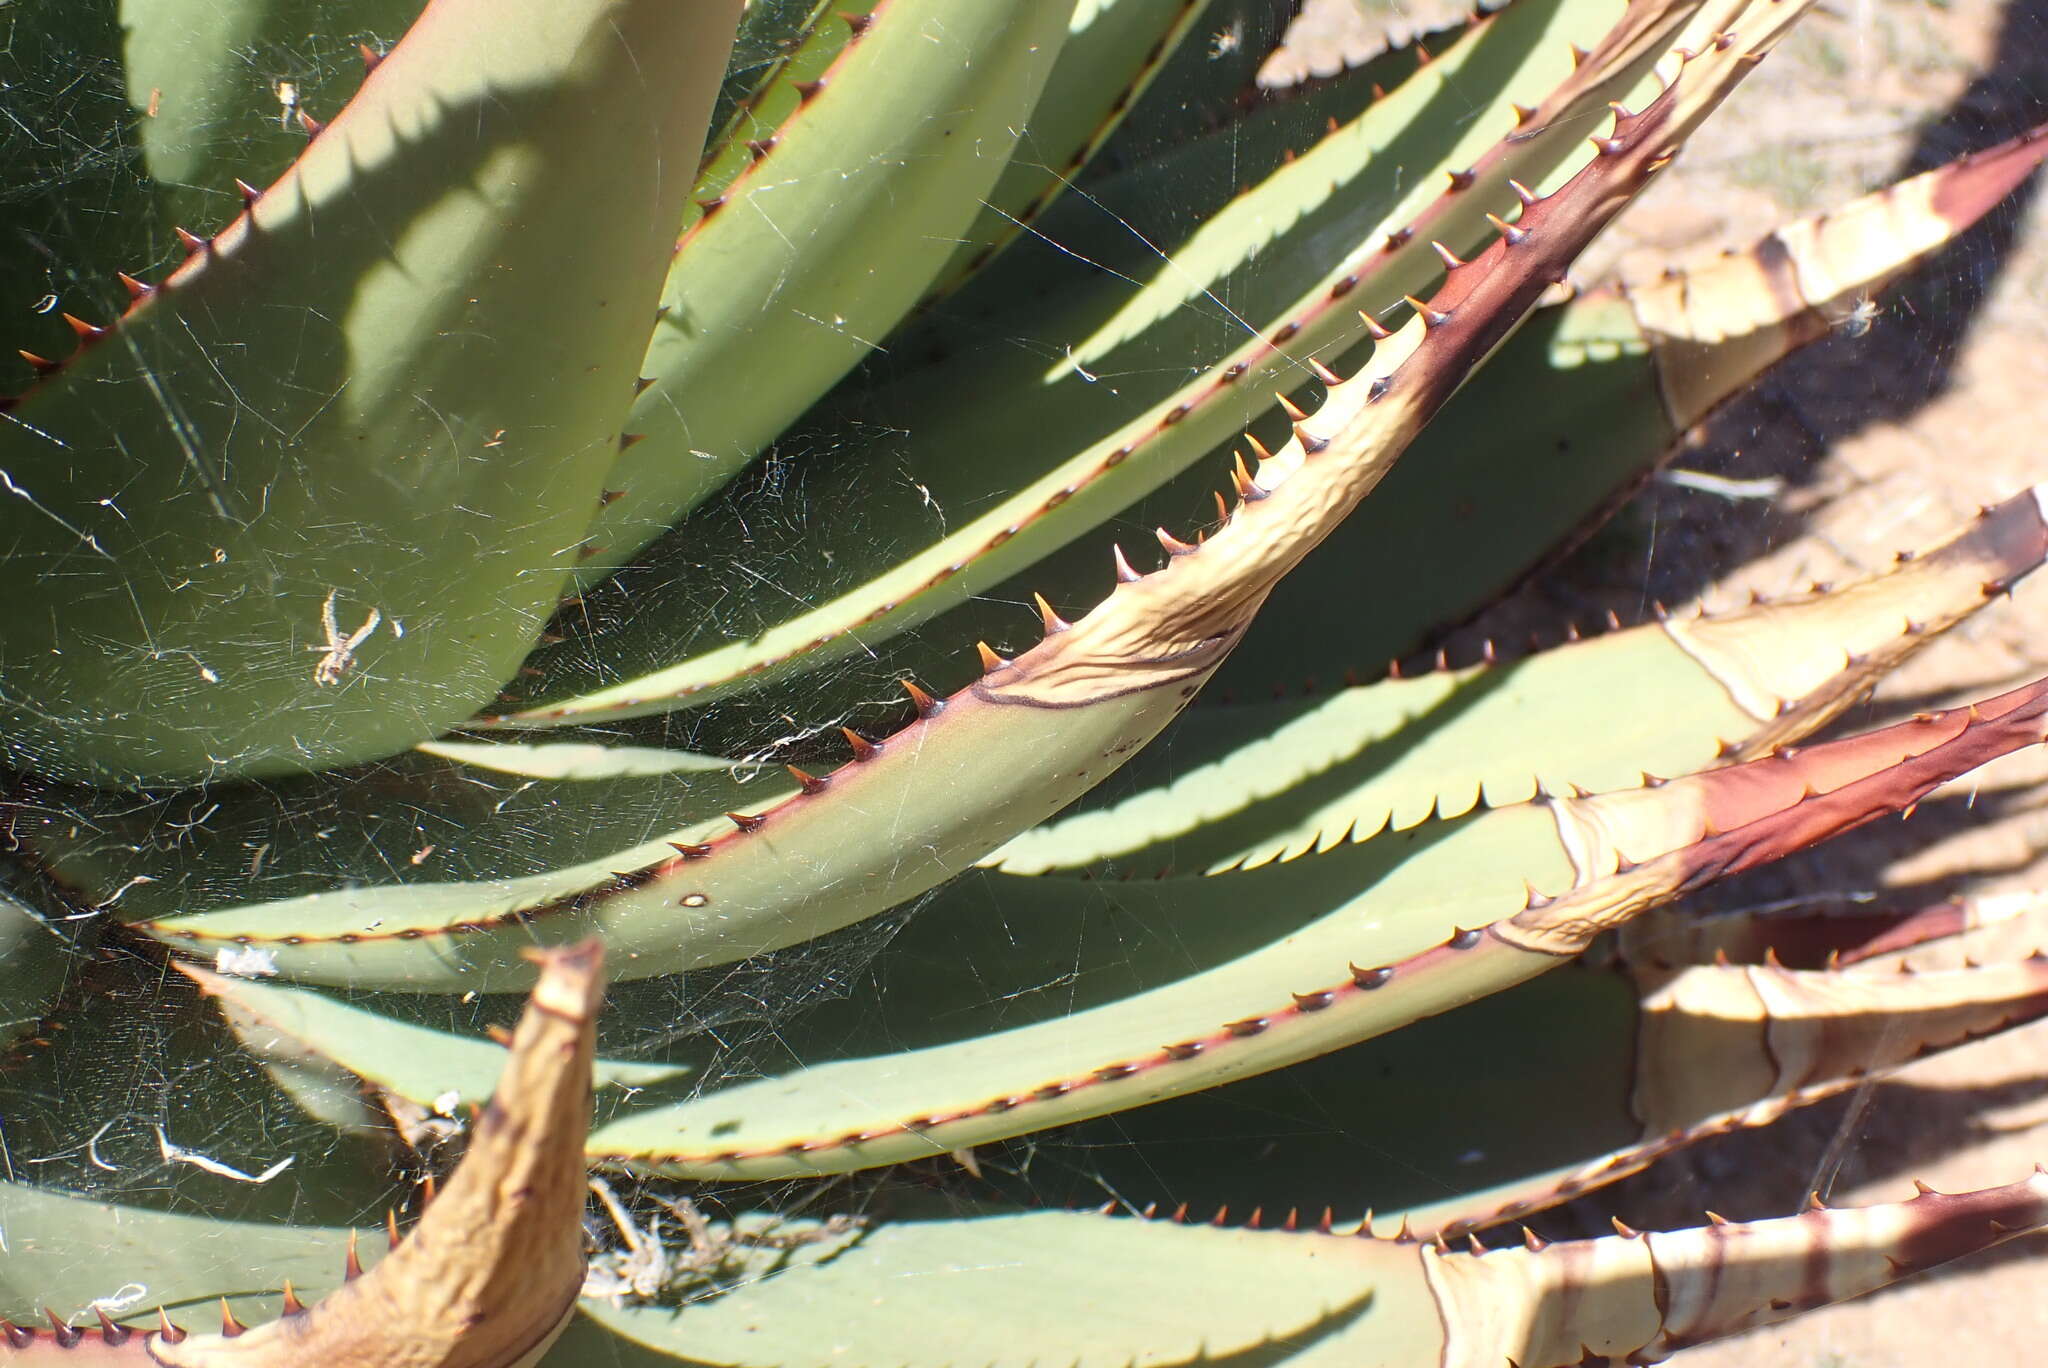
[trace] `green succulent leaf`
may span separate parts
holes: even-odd
[[[620,1335],[696,1362],[752,1368],[846,1365],[1024,1365],[1056,1362],[1090,1368],[1188,1364],[1235,1355],[1276,1343],[1301,1343],[1361,1312],[1397,1276],[1379,1245],[1263,1231],[1204,1229],[1054,1211],[882,1224],[828,1259],[808,1260],[799,1249],[788,1266],[684,1308],[584,1306],[584,1315]]]
[[[1620,499],[1721,403],[1785,355],[1831,334],[1864,301],[1978,221],[2048,156],[2048,141],[2038,131],[1962,158],[1813,218],[1789,223],[1744,252],[1640,287],[1600,289],[1532,319],[1442,413],[1376,493],[1283,588],[1210,690],[1263,699],[1274,686],[1327,685],[1356,671],[1370,676],[1498,597]],[[1356,584],[1403,584],[1340,632],[1329,631],[1322,610]],[[1502,433],[1501,413],[1515,414],[1511,432]]]
[[[1030,225],[1088,166],[1205,15],[1211,0],[1080,0],[1074,7],[1069,33],[1013,156],[955,253],[944,288],[958,284]]]
[[[2030,491],[1987,511],[1962,532],[1859,584],[1712,617],[1680,617],[1569,644],[1512,664],[1439,671],[1293,702],[1196,709],[1125,772],[1135,791],[1111,798],[1091,797],[1080,808],[1024,833],[984,863],[1023,875],[1125,860],[1142,870],[1214,871],[1269,862],[1488,806],[1525,802],[1540,792],[1602,791],[1700,768],[1728,753],[1755,754],[1812,732],[1861,696],[1876,679],[1988,602],[1985,585],[2012,585],[2048,558],[2048,529],[2040,496]],[[1638,698],[1643,706],[1616,713],[1616,696]]]
[[[1005,167],[1067,32],[1063,5],[1039,0],[893,0],[862,19],[860,34],[817,79],[822,83],[781,126],[754,140],[747,161],[718,192],[715,207],[686,227],[661,297],[662,313],[640,367],[645,383],[626,422],[633,439],[607,477],[609,497],[589,530],[584,582],[629,559],[749,461],[885,335],[928,289]]]
[[[676,1106],[626,1115],[592,1133],[592,1154],[703,1178],[841,1171],[938,1153],[1171,1097],[1322,1054],[1523,981],[1584,950],[1595,935],[1698,886],[1916,802],[1936,785],[1998,753],[2039,742],[2048,684],[2034,684],[1981,705],[1658,785],[1578,798],[1559,797],[1414,828],[1298,860],[1204,878],[1144,880],[1114,887],[1114,906],[1140,926],[1171,926],[1173,955],[1129,956],[1077,980],[1072,969],[1076,924],[1102,885],[989,875],[1006,926],[1063,932],[1068,965],[1042,1020],[992,1030],[958,999],[964,987],[988,1014],[984,984],[941,984],[892,1028],[902,1032],[886,1055],[825,1061],[814,1056],[786,1074],[741,1082]],[[1286,910],[1285,924],[1246,926],[1245,906]],[[916,1021],[943,1022],[948,1038],[923,1045]],[[1032,1010],[1004,994],[995,1009],[1018,1016]],[[858,1050],[861,1036],[842,1027],[841,1048]]]
[[[860,517],[806,523],[753,630],[737,640],[683,605],[726,599],[736,571],[762,553],[745,507],[707,508],[671,542],[675,552],[618,586],[631,611],[602,635],[602,683],[582,684],[587,648],[577,639],[535,657],[542,695],[571,694],[510,713],[518,726],[601,720],[697,704],[866,649],[1021,571],[1237,435],[1275,396],[1314,380],[1304,358],[1341,349],[1369,335],[1359,310],[1384,313],[1443,273],[1431,238],[1465,251],[1494,232],[1484,215],[1514,206],[1507,179],[1539,180],[1582,153],[1586,112],[1632,91],[1692,7],[1680,0],[1628,9],[1619,36],[1602,42],[1617,12],[1610,0],[1529,0],[1474,26],[1459,43],[1377,102],[1364,78],[1324,93],[1308,107],[1275,109],[1059,203],[1035,235],[998,259],[985,278],[890,346],[900,372],[869,375],[842,406],[829,401],[814,416],[834,428],[888,432],[890,480],[878,480],[868,446],[810,476],[806,497],[820,508],[857,501]],[[1294,158],[1300,120],[1326,113],[1343,121]],[[1541,105],[1536,124],[1512,133],[1516,100]],[[1597,46],[1594,57],[1574,68],[1573,42]],[[1264,177],[1240,197],[1243,175]]]
[[[738,0],[687,6],[580,0],[466,14],[437,4],[288,171],[121,319],[19,400],[0,434],[8,546],[0,584],[16,601],[48,604],[11,624],[0,718],[9,764],[132,784],[297,770],[382,754],[433,735],[493,696],[532,644],[568,573],[611,464],[685,185],[647,170],[695,156]],[[613,154],[592,158],[585,144],[601,131]],[[655,54],[667,54],[660,83],[643,79]],[[61,607],[42,588],[54,575],[67,587]]]
[[[303,1074],[319,1065],[324,1086],[363,1096],[366,1090],[393,1095],[447,1116],[485,1103],[497,1088],[506,1058],[502,1044],[426,1027],[308,990],[211,972],[183,963],[178,968],[218,1002],[226,1019],[249,1050],[278,1070]],[[599,1059],[594,1063],[594,1086],[630,1090],[672,1080],[688,1072],[685,1066]]]
[[[341,1285],[352,1232],[341,1228],[243,1222],[115,1204],[18,1182],[0,1186],[0,1218],[8,1239],[7,1257],[0,1259],[0,1316],[26,1325],[42,1321],[46,1306],[63,1320],[92,1322],[95,1304],[118,1320],[162,1306],[170,1311],[210,1305],[224,1294],[237,1315],[252,1320],[274,1318],[284,1282],[311,1296]],[[362,1245],[363,1260],[368,1264],[380,1240]]]

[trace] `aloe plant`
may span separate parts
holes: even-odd
[[[291,1365],[1173,1363],[1246,1352],[1302,1365],[1635,1362],[1800,1312],[2048,1223],[2048,1170],[1989,1191],[1680,1231],[1504,1246],[1491,1233],[1723,1130],[1756,1125],[1923,1053],[2038,1016],[2048,995],[2040,916],[1934,911],[1889,924],[1746,917],[1701,930],[1660,911],[1706,884],[1919,802],[1947,780],[2048,736],[2048,684],[1808,745],[1889,671],[2048,558],[2048,495],[2027,489],[1876,577],[1715,615],[1672,614],[1512,660],[1387,671],[1498,596],[1617,503],[1704,415],[1983,215],[2048,155],[2048,132],[1997,145],[1652,286],[1564,289],[1569,266],[1799,18],[1809,0],[1520,0],[1282,97],[1245,98],[1276,16],[1248,0],[697,0],[139,0],[49,3],[6,10],[8,297],[28,350],[1,417],[0,738],[7,770],[0,1363]],[[1347,1145],[1248,1143],[1228,1118],[1308,1088]],[[1213,695],[1303,677],[1347,684],[1300,698],[1226,705]],[[1054,1127],[1095,1158],[1080,1172],[1021,1162]],[[1109,523],[1179,525],[1131,555]]]

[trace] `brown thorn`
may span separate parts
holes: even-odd
[[[176,1344],[180,1343],[187,1337],[187,1333],[181,1327],[170,1321],[166,1311],[160,1307],[158,1335],[165,1343]]]
[[[284,1315],[290,1316],[304,1313],[306,1308],[296,1294],[290,1280],[286,1279],[283,1284],[282,1295],[282,1311]]]
[[[1507,183],[1524,207],[1529,207],[1539,202],[1540,197],[1526,187],[1523,183],[1516,179],[1510,178]]]
[[[1239,498],[1247,502],[1253,502],[1267,497],[1267,491],[1258,486],[1246,466],[1241,454],[1236,454],[1232,471],[1232,479]]]
[[[75,334],[81,345],[95,341],[106,334],[107,329],[86,322],[66,312],[62,318]]]
[[[17,354],[39,373],[49,373],[60,368],[60,364],[28,350],[20,349]]]
[[[52,1328],[58,1347],[67,1349],[76,1345],[83,1335],[83,1331],[76,1327],[71,1326],[51,1309],[45,1306],[44,1313]]]
[[[766,821],[765,815],[759,814],[746,814],[735,812],[728,812],[723,815],[734,824],[736,828],[742,832],[751,832],[760,828]]]
[[[792,82],[792,87],[798,94],[801,103],[807,103],[814,98],[826,87],[827,78],[821,77],[814,80]]]
[[[1306,411],[1285,395],[1280,395],[1277,401],[1291,422],[1299,422],[1308,416]]]
[[[1704,1216],[1710,1226],[1719,1227],[1729,1225],[1728,1219],[1711,1210],[1705,1210]]]
[[[1034,593],[1033,598],[1040,615],[1046,635],[1050,635],[1067,630],[1071,624],[1059,616],[1052,608],[1048,601],[1040,594]]]
[[[1617,1217],[1612,1217],[1611,1222],[1616,1233],[1625,1239],[1634,1239],[1639,1237],[1640,1232],[1628,1226]]]
[[[815,795],[824,791],[829,785],[829,778],[822,778],[807,772],[793,764],[785,766],[786,770],[799,784],[803,793],[807,795]]]
[[[984,673],[990,673],[1006,667],[1010,662],[996,652],[984,641],[977,641],[976,650]]]
[[[1248,432],[1244,435],[1254,454],[1261,463],[1272,460],[1272,452],[1254,435]]]
[[[1526,241],[1530,236],[1529,232],[1508,222],[1497,215],[1489,212],[1486,216],[1488,220],[1500,234],[1504,241],[1511,247],[1519,245]]]
[[[243,1334],[247,1328],[233,1315],[226,1297],[221,1296],[220,1305],[222,1322],[220,1334],[225,1338],[232,1338]]]
[[[685,860],[695,860],[709,857],[713,852],[713,847],[708,844],[689,843],[673,841],[667,843]]]
[[[1431,246],[1448,270],[1454,270],[1466,264],[1464,260],[1460,258],[1440,241],[1432,240]]]
[[[312,117],[301,107],[296,114],[296,122],[309,139],[315,138],[322,132],[326,126],[325,122]]]
[[[934,697],[906,678],[898,682],[914,704],[920,718],[929,718],[942,711],[945,705],[943,701]]]
[[[1359,316],[1365,327],[1370,338],[1375,342],[1384,340],[1392,336],[1392,330],[1386,327],[1368,313],[1360,310]]]
[[[1171,556],[1178,556],[1190,553],[1197,549],[1196,545],[1185,542],[1174,536],[1164,528],[1155,528],[1155,534],[1162,547]]]
[[[180,244],[188,254],[197,254],[205,251],[211,246],[210,239],[200,237],[181,227],[174,227],[173,232]]]
[[[1822,1200],[1817,1190],[1809,1191],[1803,1210],[1807,1212],[1818,1212],[1827,1210],[1826,1204]]]
[[[124,272],[116,272],[117,279],[128,293],[132,301],[139,301],[147,298],[155,293],[157,287],[151,286]]]
[[[1306,362],[1314,374],[1327,385],[1337,385],[1342,383],[1342,378],[1333,370],[1319,359],[1312,357]]]
[[[358,43],[358,49],[363,65],[365,78],[374,71],[383,60],[384,54],[376,50],[366,43]]]
[[[1428,304],[1411,295],[1404,295],[1403,299],[1422,319],[1426,328],[1435,328],[1449,321],[1449,314],[1432,309]]]
[[[1547,1247],[1550,1242],[1537,1234],[1525,1225],[1522,1229],[1524,1247],[1531,1252],[1540,1252]]]
[[[1511,109],[1514,115],[1517,129],[1524,126],[1533,119],[1537,111],[1534,107],[1511,103]]]
[[[358,1252],[358,1238],[356,1230],[350,1229],[344,1269],[345,1281],[352,1281],[361,1276],[363,1271]]]
[[[399,1247],[401,1240],[396,1218],[395,1209],[387,1208],[386,1229],[388,1247],[394,1250]]]
[[[1142,577],[1130,564],[1120,546],[1113,544],[1112,550],[1117,581],[1122,584],[1135,582]]]
[[[233,182],[243,201],[246,208],[253,208],[262,196],[262,191],[243,180],[236,178]]]
[[[855,762],[861,762],[871,759],[880,752],[880,747],[870,742],[848,727],[840,727],[841,731],[853,751]]]

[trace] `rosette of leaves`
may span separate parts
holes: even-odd
[[[1760,1124],[1881,1068],[2039,1014],[2048,989],[2031,922],[1944,908],[1894,924],[1745,921],[1708,963],[1654,911],[1705,884],[1915,803],[1945,781],[2048,734],[2048,684],[1807,746],[1894,665],[2009,590],[2048,554],[2042,497],[2025,490],[1878,576],[1713,616],[1681,613],[1518,659],[1388,673],[1583,532],[1710,410],[1991,209],[2048,151],[2038,135],[1990,148],[1650,287],[1565,290],[1567,269],[1801,15],[1805,0],[1520,0],[1280,96],[1252,81],[1281,15],[1249,0],[693,0],[39,0],[6,9],[7,303],[26,350],[0,422],[7,861],[0,1362],[273,1365],[1178,1363],[1204,1356],[1407,1365],[1639,1361],[1866,1289],[2048,1221],[2048,1181],[1775,1221],[1504,1248],[1487,1233],[1725,1128]],[[1314,1091],[1346,1145],[1270,1144],[1231,1122],[1282,1090]],[[1085,1170],[1025,1162],[1053,1127],[1094,1156]],[[1255,704],[1218,701],[1307,677],[1344,686]],[[373,1263],[352,1231],[396,1208],[387,1254]]]

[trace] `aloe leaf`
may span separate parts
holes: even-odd
[[[1375,1041],[1216,1090],[1109,1117],[1033,1142],[1029,1191],[1047,1201],[1098,1200],[1107,1192],[1128,1206],[1187,1204],[1204,1216],[1220,1204],[1231,1210],[1377,1212],[1376,1226],[1453,1239],[1582,1196],[1714,1135],[1765,1125],[1907,1062],[2048,1014],[2048,959],[2019,955],[2007,962],[1905,975],[1889,969],[1787,970],[1776,964],[1697,966],[1680,971],[1568,968]],[[1174,1143],[1190,1134],[1206,1137],[1200,1147]]]
[[[732,150],[759,131],[765,107],[783,85],[796,79],[796,67],[815,77],[852,39],[853,17],[865,14],[865,7],[839,7],[826,0],[759,0],[746,6],[741,16],[726,73],[711,115],[698,187],[704,191],[706,174],[715,188],[729,180],[736,167],[719,165],[737,154]],[[791,88],[784,102],[790,113],[801,106],[801,93]],[[847,22],[833,23],[835,16]]]
[[[532,1368],[573,1312],[583,1275],[584,1170],[578,1146],[588,1119],[595,1016],[602,991],[602,950],[594,943],[537,954],[540,978],[508,1051],[498,1095],[480,1111],[464,1160],[417,1224],[372,1271],[360,1275],[352,1234],[300,1228],[268,1233],[218,1221],[125,1212],[30,1189],[10,1192],[3,1218],[18,1231],[18,1212],[27,1216],[35,1269],[76,1267],[73,1298],[111,1277],[151,1275],[158,1286],[92,1291],[84,1310],[101,1312],[96,1332],[67,1331],[58,1315],[49,1331],[2,1324],[10,1361],[291,1368],[310,1362],[378,1368]],[[157,1331],[114,1326],[104,1314],[110,1299],[118,1311],[197,1285],[216,1295],[280,1277],[277,1264],[252,1274],[246,1261],[269,1251],[281,1257],[281,1316],[245,1330],[223,1303],[220,1334],[193,1334],[166,1319]],[[345,1272],[346,1280],[308,1309],[299,1299],[289,1273],[316,1257],[332,1272],[306,1278],[309,1287]],[[107,1231],[125,1226],[147,1241],[132,1262],[109,1264]],[[73,1230],[90,1231],[92,1256],[62,1261],[35,1239],[70,1240]],[[50,1305],[47,1285],[25,1294]]]
[[[209,972],[188,963],[176,966],[219,1004],[229,1024],[246,1046],[276,1072],[289,1073],[324,1091],[364,1096],[366,1089],[392,1094],[445,1115],[486,1102],[498,1087],[506,1051],[493,1041],[431,1029],[306,990]],[[673,1079],[688,1072],[684,1066],[600,1059],[594,1062],[594,1087],[631,1090]]]
[[[159,286],[18,401],[0,436],[8,546],[0,587],[20,601],[49,605],[12,622],[1,711],[8,762],[42,771],[130,782],[289,771],[384,753],[436,733],[494,695],[530,647],[567,574],[610,467],[685,185],[646,170],[693,157],[731,32],[735,0],[706,5],[437,1],[286,174]],[[663,53],[664,82],[641,79]]]
[[[1638,783],[1644,774],[1688,773],[1728,754],[1755,755],[1819,729],[1925,643],[1974,612],[2048,556],[2041,492],[2029,491],[1999,505],[1956,534],[1861,583],[1712,617],[1673,618],[1559,647],[1515,664],[1439,671],[1294,702],[1197,709],[1182,717],[1171,738],[1127,767],[1134,793],[1095,801],[1019,836],[984,863],[1024,875],[1127,858],[1144,869],[1217,870],[1286,858],[1474,808],[1526,801],[1540,791],[1605,790]],[[1637,697],[1643,707],[1616,713],[1617,697]]]
[[[1750,48],[1730,42],[1678,63],[1666,91],[1640,114],[1620,115],[1599,156],[1549,198],[1536,199],[1483,257],[1454,270],[1444,289],[1347,382],[1332,378],[1327,402],[1253,472],[1238,469],[1239,509],[1204,547],[1184,547],[1161,572],[1140,576],[1119,558],[1119,588],[1077,624],[1047,616],[1047,638],[1011,661],[984,650],[985,677],[943,701],[911,688],[921,717],[882,746],[860,741],[854,761],[825,777],[797,773],[801,792],[765,810],[731,816],[735,830],[713,841],[679,843],[675,857],[636,865],[594,888],[587,868],[540,886],[424,885],[370,919],[344,895],[301,899],[297,906],[229,909],[141,923],[147,932],[199,953],[229,943],[263,949],[286,974],[313,982],[510,988],[526,980],[511,951],[534,937],[567,939],[585,926],[602,926],[633,977],[741,959],[847,926],[930,888],[1091,787],[1165,725],[1228,653],[1275,584],[1378,482],[1414,434],[1535,303],[1546,285],[1646,181],[1800,10],[1787,5],[1758,27]]]
[[[179,257],[175,227],[201,230],[228,220],[243,207],[233,181],[268,183],[303,149],[308,133],[294,115],[324,118],[340,107],[362,77],[357,40],[381,44],[404,30],[422,0],[361,0],[316,6],[305,0],[133,0],[95,4],[26,0],[0,15],[0,89],[7,91],[7,117],[0,135],[0,164],[9,168],[8,200],[0,211],[10,249],[0,255],[0,299],[5,299],[8,345],[0,387],[11,393],[27,385],[36,373],[12,348],[53,356],[76,344],[65,315],[94,319],[115,315],[129,302],[116,273],[142,276]]]
[[[1211,689],[1256,698],[1312,680],[1326,687],[1354,672],[1370,677],[1508,590],[1573,532],[1600,518],[1719,404],[1790,352],[1830,334],[1863,301],[1954,239],[2026,178],[2048,152],[2048,139],[2038,130],[1848,203],[1826,215],[1790,223],[1745,251],[1644,286],[1599,289],[1531,320],[1447,408],[1375,494],[1285,586]],[[1407,587],[1337,633],[1328,630],[1323,607],[1358,585],[1397,582]],[[1504,434],[1500,414],[1516,415]]]
[[[629,892],[641,871],[678,860],[677,847],[734,829],[726,813],[774,803],[800,790],[785,777],[763,778],[759,767],[653,748],[553,742],[524,745],[442,742],[374,767],[227,790],[195,811],[181,795],[149,801],[68,791],[38,799],[21,792],[20,838],[77,900],[143,924],[185,915],[244,923],[262,935],[205,947],[208,958],[240,956],[262,972],[295,963],[300,953],[263,930],[293,927],[286,937],[316,947],[321,928],[403,931],[412,922],[457,924]],[[503,959],[497,979],[466,978],[460,962],[419,965],[416,986],[463,991],[526,983],[518,934],[492,947]]]
[[[2048,1224],[2048,1169],[2005,1187],[1949,1196],[1926,1190],[1910,1201],[1864,1208],[1811,1207],[1799,1216],[1735,1224],[1713,1218],[1707,1227],[1664,1234],[1628,1231],[1601,1239],[1468,1254],[1440,1254],[1428,1245],[1418,1247],[1448,1339],[1441,1362],[1449,1368],[1492,1368],[1504,1350],[1524,1368],[1559,1368],[1599,1357],[1655,1362],[1685,1347],[1777,1322],[1825,1304],[1866,1293],[1910,1275]],[[1359,1361],[1334,1341],[1326,1346],[1332,1361]]]
[[[1031,224],[1090,163],[1205,14],[1211,0],[1078,0],[1071,15],[1069,32],[1012,157],[953,256],[940,289],[955,287]]]
[[[567,939],[590,925],[604,928],[632,977],[746,958],[847,926],[930,888],[1100,781],[1177,713],[1234,645],[1275,584],[1378,482],[1414,434],[1535,303],[1548,282],[1632,195],[1801,11],[1787,5],[1757,27],[1752,48],[1730,42],[1678,63],[1663,94],[1640,114],[1621,115],[1597,158],[1550,197],[1536,199],[1484,256],[1453,271],[1444,289],[1347,382],[1332,378],[1325,405],[1253,473],[1239,467],[1239,508],[1203,547],[1182,547],[1164,570],[1141,576],[1120,559],[1117,591],[1074,625],[1047,614],[1045,640],[1011,661],[984,650],[985,677],[944,701],[912,688],[920,719],[879,746],[860,741],[854,760],[826,777],[797,773],[801,792],[764,810],[732,815],[734,830],[715,840],[680,842],[673,858],[633,864],[599,888],[586,868],[540,884],[418,886],[367,919],[346,894],[303,898],[294,906],[227,909],[140,923],[147,932],[199,953],[230,943],[262,948],[285,974],[312,982],[437,988],[518,986],[526,977],[510,952],[535,937]]]
[[[661,297],[663,312],[640,366],[645,384],[626,423],[633,437],[607,478],[608,498],[585,539],[584,582],[632,557],[755,455],[886,334],[928,288],[1000,175],[1067,31],[1063,5],[1040,0],[893,0],[862,19],[862,32],[821,77],[799,112],[755,144],[760,154],[719,189],[715,207],[686,227]]]
[[[912,367],[844,412],[824,406],[833,431],[875,427],[892,433],[889,463],[903,478],[883,486],[871,461],[849,459],[810,474],[807,496],[818,507],[857,497],[861,518],[809,522],[742,640],[693,605],[730,598],[730,562],[751,563],[762,551],[744,508],[706,508],[674,543],[682,564],[661,562],[619,586],[632,611],[606,627],[602,680],[586,681],[579,641],[536,656],[539,689],[555,701],[506,710],[518,726],[629,716],[699,703],[868,648],[1019,572],[1202,457],[1280,394],[1314,379],[1303,359],[1370,335],[1358,311],[1384,312],[1443,272],[1432,238],[1463,251],[1492,232],[1484,214],[1513,207],[1508,178],[1537,181],[1584,149],[1578,138],[1610,99],[1628,94],[1693,7],[1689,0],[1616,10],[1603,0],[1534,0],[1494,16],[1380,102],[1350,87],[1324,97],[1345,121],[1292,161],[1299,110],[1276,110],[1249,143],[1236,128],[1073,198],[928,326],[892,342],[892,352],[916,360],[945,348],[943,364]],[[1198,192],[1215,205],[1199,232],[1152,228],[1141,213],[1183,208]],[[1236,194],[1251,156],[1268,174],[1243,197]],[[1542,106],[1523,129],[1511,109],[1518,99]],[[1574,70],[1569,42],[1595,45],[1595,54]],[[1014,289],[1008,319],[981,315]],[[1182,306],[1207,291],[1233,303]],[[1071,362],[1116,347],[1110,361]],[[1048,319],[1044,298],[1067,301]],[[1467,117],[1483,91],[1485,114]]]
[[[353,1232],[338,1228],[237,1221],[123,1205],[9,1181],[0,1187],[0,1229],[6,1232],[7,1257],[0,1257],[0,1316],[24,1325],[43,1321],[46,1307],[67,1324],[96,1324],[95,1305],[118,1321],[155,1313],[155,1308],[210,1310],[215,1299],[226,1296],[236,1316],[256,1321],[276,1314],[278,1294],[286,1282],[307,1295],[322,1295],[341,1284]],[[362,1259],[367,1265],[384,1245],[382,1238],[362,1244]]]
[[[796,1250],[789,1266],[684,1308],[584,1306],[584,1315],[626,1338],[696,1362],[744,1368],[983,1365],[1070,1364],[1085,1368],[1188,1364],[1308,1339],[1355,1316],[1380,1294],[1384,1254],[1374,1244],[1277,1232],[1192,1228],[1071,1213],[1037,1212],[948,1220],[884,1222],[829,1259],[812,1261]]]
[[[125,82],[147,173],[161,188],[156,202],[171,222],[195,228],[230,219],[243,207],[234,192],[233,177],[261,184],[279,175],[304,148],[310,128],[331,115],[352,95],[364,71],[354,46],[363,42],[374,57],[410,26],[424,8],[424,0],[350,0],[338,5],[315,0],[120,0]],[[329,47],[314,61],[303,53],[308,34]]]
[[[1036,1023],[863,1058],[806,1061],[798,1071],[734,1085],[679,1105],[620,1117],[591,1135],[592,1154],[698,1177],[751,1177],[853,1169],[946,1151],[1159,1100],[1326,1053],[1539,974],[1649,907],[1914,803],[1947,778],[2042,739],[2048,680],[1979,705],[1650,787],[1518,805],[1252,871],[1117,886],[1116,899],[1138,925],[1171,926],[1179,949],[1165,972],[1122,967],[1062,983],[1062,994],[1112,994],[1135,973],[1183,974]],[[1082,895],[1069,880],[1015,880],[1003,895],[1007,922],[1049,926]],[[1296,909],[1292,927],[1245,926],[1243,907]]]

